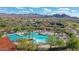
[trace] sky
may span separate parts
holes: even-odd
[[[73,17],[79,17],[79,7],[0,7],[0,13],[14,14],[27,14],[32,13],[36,14],[47,15],[60,14],[66,14]]]

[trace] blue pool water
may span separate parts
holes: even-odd
[[[33,41],[33,43],[43,42],[41,43],[46,43],[47,36],[45,35],[39,35],[38,33],[34,32],[33,31],[30,35],[22,36],[15,33],[13,34],[7,34],[8,38],[12,41],[16,41],[18,39],[22,39],[20,38],[26,39],[31,38],[35,39]]]

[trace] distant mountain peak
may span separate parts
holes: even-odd
[[[63,14],[54,14],[53,17],[63,18],[64,17],[71,17],[69,15]]]

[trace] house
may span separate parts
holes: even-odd
[[[65,33],[55,33],[55,36],[59,39],[64,39],[64,40],[68,39],[68,35]]]
[[[41,22],[32,22],[31,26],[32,25],[34,26],[37,27],[41,26]]]
[[[0,38],[0,51],[15,51],[16,49],[14,45],[7,37],[8,36],[2,36],[4,37]]]
[[[63,23],[54,22],[50,22],[49,25],[49,26],[53,27],[51,26],[58,26],[62,28],[64,28],[65,27]]]
[[[67,30],[68,32],[72,32],[76,34],[77,32],[77,30],[72,28],[68,28]]]
[[[64,28],[64,24],[60,23],[56,23],[56,25],[62,28]]]

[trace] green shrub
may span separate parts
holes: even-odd
[[[77,38],[70,38],[68,42],[67,43],[67,48],[72,49],[70,50],[75,50],[76,48],[76,51],[79,47],[79,39]]]
[[[64,40],[62,39],[58,39],[57,41],[57,45],[61,47],[64,46],[65,46]]]
[[[54,36],[53,35],[51,36],[52,35],[48,36],[48,43],[52,46],[64,46],[65,44],[63,39],[58,39]]]
[[[37,49],[37,46],[33,44],[32,43],[29,39],[21,39],[19,40],[18,38],[17,42],[20,43],[16,45],[17,49],[17,50],[28,51],[33,51]]]
[[[48,43],[53,46],[57,45],[56,44],[57,39],[56,38],[55,36],[50,36],[52,35],[48,36]]]

